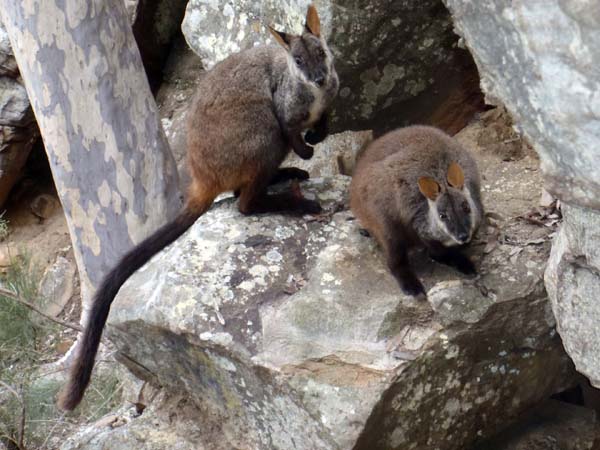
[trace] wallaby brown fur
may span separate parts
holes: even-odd
[[[483,214],[480,192],[480,176],[475,160],[457,141],[438,129],[425,126],[412,126],[393,131],[374,141],[364,152],[357,163],[350,188],[351,208],[363,227],[374,236],[384,251],[389,268],[406,294],[416,295],[425,293],[423,286],[411,270],[408,259],[408,249],[415,244],[425,245],[433,259],[453,266],[465,273],[474,273],[475,269],[471,261],[458,250],[469,242],[480,224]]]
[[[228,191],[239,192],[239,210],[245,214],[272,212],[315,213],[321,211],[318,203],[290,193],[267,195],[267,187],[271,182],[294,178],[307,179],[309,173],[296,168],[278,168],[291,149],[304,158],[312,157],[312,148],[303,141],[301,132],[313,128],[306,136],[307,141],[314,144],[324,139],[327,133],[326,112],[337,93],[339,84],[331,53],[320,33],[320,23],[316,9],[310,5],[303,35],[292,35],[270,29],[281,46],[260,46],[232,55],[216,65],[200,82],[188,116],[188,164],[192,179],[185,208],[176,220],[160,229],[125,255],[99,286],[72,366],[69,381],[59,396],[58,406],[66,410],[74,409],[80,402],[90,379],[95,357],[112,302],[122,284],[151,257],[186,231],[198,217],[209,209],[218,194]]]

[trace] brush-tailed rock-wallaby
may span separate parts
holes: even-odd
[[[210,207],[218,193],[235,190],[239,195],[239,210],[244,214],[273,212],[316,213],[320,211],[319,204],[294,193],[266,194],[268,184],[294,178],[307,179],[308,172],[295,168],[278,168],[291,149],[304,158],[311,158],[313,150],[302,138],[301,132],[308,129],[306,140],[314,144],[324,139],[327,132],[326,112],[337,93],[339,84],[331,53],[321,33],[319,17],[312,4],[308,9],[304,31],[300,36],[269,29],[280,45],[255,47],[230,56],[215,66],[200,82],[188,116],[188,164],[192,179],[185,207],[175,220],[161,228],[126,254],[105,278],[97,290],[71,369],[69,380],[59,396],[58,406],[66,410],[74,409],[81,400],[90,379],[95,357],[111,304],[120,287],[129,277],[155,254],[178,238]]]
[[[480,225],[483,215],[480,191],[480,176],[475,160],[457,141],[438,129],[426,126],[412,126],[393,131],[374,141],[359,158],[350,187],[351,208],[363,227],[374,236],[384,251],[389,268],[404,292],[410,295],[425,294],[424,287],[410,268],[407,251],[414,244],[424,244],[433,260],[452,266],[466,274],[476,273],[472,262],[460,252],[461,247],[469,242]]]

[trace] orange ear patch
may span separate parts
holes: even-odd
[[[290,50],[289,37],[286,33],[275,30],[274,28],[269,25],[268,28],[270,32],[277,42],[283,47],[287,50]]]
[[[447,180],[450,186],[458,189],[462,189],[464,185],[464,174],[461,167],[457,163],[453,162],[449,165],[447,176]]]
[[[306,17],[306,21],[305,26],[311,33],[317,37],[320,37],[320,20],[316,9],[312,3],[308,8]]]
[[[433,201],[437,198],[440,193],[440,187],[438,183],[434,179],[430,177],[420,177],[418,180],[418,184],[420,192],[427,198]]]

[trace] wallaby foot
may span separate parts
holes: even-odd
[[[254,199],[251,203],[243,202],[245,192],[241,191],[239,209],[241,213],[245,215],[267,213],[279,213],[295,215],[314,214],[319,214],[322,210],[320,204],[316,201],[303,198],[299,199],[293,195],[288,193],[265,195],[258,199]]]
[[[450,249],[447,248],[443,249],[429,249],[429,254],[432,259],[442,264],[450,266],[467,275],[476,275],[477,271],[472,261],[457,249]]]
[[[249,214],[268,213],[272,212],[298,215],[319,213],[322,209],[318,202],[304,198],[296,183],[291,192],[275,194],[266,194],[266,189],[269,179],[262,176],[258,176],[253,183],[246,186],[241,189],[238,208],[242,214]]]
[[[305,142],[311,145],[315,145],[325,140],[329,133],[328,126],[328,114],[323,114],[317,123],[313,127],[313,128],[307,131],[304,137]]]
[[[371,235],[368,230],[363,228],[359,228],[359,234],[364,237],[371,237]]]
[[[415,297],[421,295],[426,295],[425,288],[419,280],[414,274],[410,273],[402,273],[400,274],[394,274],[396,279],[399,283],[400,287],[405,294]]]
[[[279,168],[275,176],[271,178],[270,185],[279,183],[290,180],[298,180],[303,181],[309,179],[309,173],[305,170],[294,167],[286,167],[282,168]]]

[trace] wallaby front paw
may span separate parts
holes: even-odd
[[[305,160],[311,159],[314,153],[314,148],[311,146],[304,144],[301,149],[296,148],[294,149],[297,155],[301,158]]]
[[[319,202],[312,200],[304,199],[302,203],[301,204],[300,209],[303,214],[317,214],[321,212],[322,208]]]
[[[308,130],[305,134],[304,139],[306,143],[311,145],[315,145],[325,140],[327,136],[327,135],[314,130]]]
[[[455,266],[457,270],[466,275],[476,275],[477,271],[474,264],[473,263],[470,259],[466,257],[462,257],[455,262]]]
[[[416,297],[420,295],[426,295],[425,289],[421,282],[415,277],[410,277],[412,278],[407,278],[400,280],[400,286],[403,292],[408,295]]]

